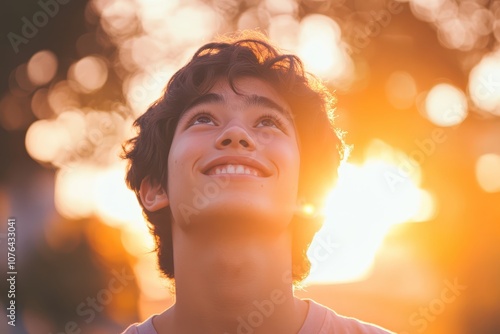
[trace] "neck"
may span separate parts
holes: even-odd
[[[289,231],[263,233],[258,231],[222,231],[218,229],[194,231],[186,231],[173,226],[176,303],[167,313],[168,325],[174,332],[183,333],[296,333],[305,319],[307,304],[293,297],[293,288],[291,280],[291,237]]]

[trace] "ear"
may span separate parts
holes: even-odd
[[[153,212],[166,207],[169,205],[169,202],[167,194],[161,185],[162,184],[152,184],[149,176],[142,180],[140,188],[140,198],[143,205],[148,211]]]

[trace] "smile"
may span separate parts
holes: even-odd
[[[231,164],[226,164],[224,165],[218,165],[214,167],[209,169],[206,174],[209,175],[230,174],[243,175],[251,175],[260,177],[264,175],[257,169],[249,166],[239,164],[235,165]]]

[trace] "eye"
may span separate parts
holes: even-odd
[[[211,114],[204,112],[205,113],[200,113],[193,116],[190,121],[189,124],[192,125],[197,125],[204,124],[211,125],[215,125],[214,118]]]
[[[281,119],[278,116],[274,115],[264,115],[258,120],[256,128],[257,127],[270,127],[280,129],[282,129],[282,125],[283,123]]]
[[[259,122],[258,126],[269,127],[277,127],[276,123],[272,119],[266,118],[267,119],[263,119]]]

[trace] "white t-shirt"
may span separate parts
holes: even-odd
[[[306,300],[309,305],[307,316],[298,334],[382,334],[393,333],[375,325],[363,322],[353,318],[346,317],[339,315],[332,310],[311,300]],[[153,325],[153,316],[152,316],[140,324],[134,324],[128,327],[122,334],[157,334],[157,333]]]

